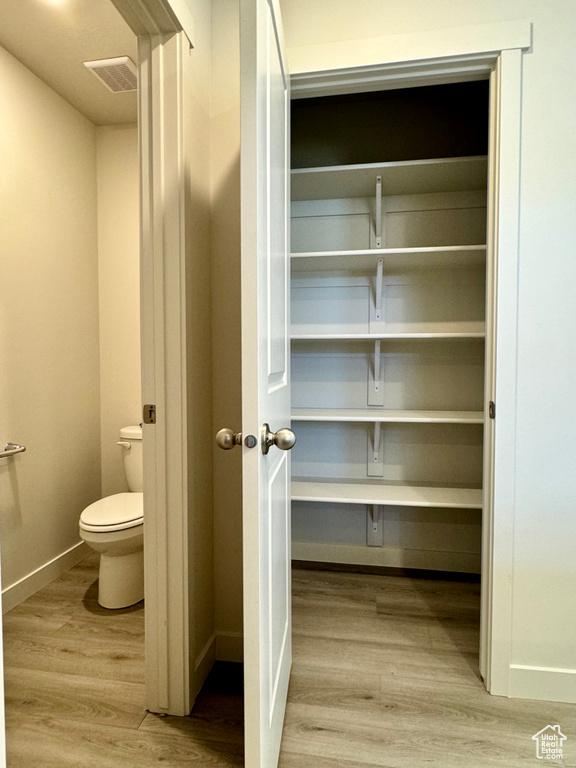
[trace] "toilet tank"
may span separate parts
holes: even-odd
[[[142,426],[128,426],[120,429],[120,443],[123,447],[123,455],[125,474],[130,492],[142,492],[143,488],[143,465],[142,442]]]

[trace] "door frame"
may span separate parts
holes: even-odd
[[[138,126],[140,165],[140,264],[142,376],[142,403],[156,405],[156,423],[143,425],[144,442],[145,592],[146,609],[145,624],[145,706],[149,711],[183,716],[189,714],[204,670],[195,668],[191,638],[190,589],[193,565],[189,549],[187,477],[188,473],[186,375],[186,261],[184,199],[185,161],[183,149],[183,53],[187,46],[194,47],[193,19],[185,0],[111,0],[138,39]]]
[[[515,499],[517,311],[519,246],[521,121],[522,97],[522,56],[531,46],[532,29],[529,22],[521,21],[384,37],[367,40],[298,47],[290,58],[292,98],[301,98],[487,79],[490,83],[490,138],[488,183],[486,332],[484,408],[487,414],[490,400],[497,404],[498,422],[488,419],[484,429],[484,478],[482,540],[482,577],[480,652],[480,671],[489,693],[509,696],[512,641],[511,618],[512,614],[513,530]]]

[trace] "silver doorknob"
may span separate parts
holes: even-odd
[[[261,444],[262,452],[265,456],[273,444],[280,449],[286,451],[291,449],[296,444],[296,436],[292,430],[288,428],[281,428],[275,433],[271,432],[269,425],[266,423],[262,425],[261,434]]]
[[[240,445],[242,441],[242,433],[235,433],[232,429],[224,428],[219,430],[215,437],[216,443],[221,450],[232,450],[236,445]]]

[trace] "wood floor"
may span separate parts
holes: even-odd
[[[487,695],[478,673],[479,584],[307,570],[293,570],[293,666],[279,768],[493,768],[518,768],[539,764],[532,735],[548,724],[559,724],[568,739],[564,744],[565,759],[553,761],[555,765],[576,766],[576,705],[508,699]]]
[[[279,768],[515,768],[538,764],[532,735],[548,724],[559,724],[566,737],[564,760],[553,764],[576,768],[576,705],[494,698],[485,692],[477,671],[479,591],[478,584],[294,569],[293,576],[294,660]],[[4,616],[8,768],[103,768],[163,766],[173,768],[196,765],[218,768],[243,765],[242,679],[239,665],[217,664],[188,718],[160,717],[146,713],[143,707],[144,643],[144,605],[121,611],[107,612],[96,604],[97,555],[92,556]]]
[[[4,616],[4,642],[8,768],[145,768],[162,765],[166,768],[189,766],[243,766],[242,680],[236,665],[219,664],[213,671],[197,701],[191,716],[186,718],[162,717],[147,713],[144,708],[144,603],[122,611],[106,611],[97,604],[98,555],[94,554]]]

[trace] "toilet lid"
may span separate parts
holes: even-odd
[[[143,520],[143,493],[120,493],[100,499],[84,509],[80,517],[80,527],[85,530],[106,532],[127,529],[142,524]]]

